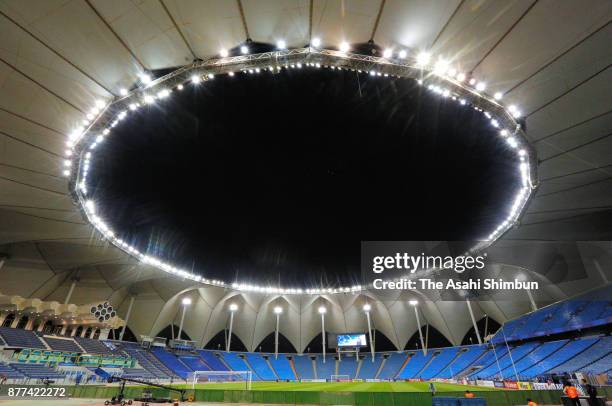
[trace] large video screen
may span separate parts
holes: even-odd
[[[367,346],[365,334],[344,334],[337,336],[337,342],[339,347],[352,347]]]

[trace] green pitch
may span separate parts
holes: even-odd
[[[327,383],[315,382],[252,382],[252,390],[271,391],[308,391],[331,392],[429,392],[429,382],[331,382]],[[445,383],[434,383],[438,393],[445,392],[459,392],[467,390],[476,391],[492,391],[500,389],[477,386],[473,386]],[[235,382],[237,383],[215,383],[197,384],[196,389],[221,390],[243,390],[247,388],[245,383]],[[176,385],[179,387],[191,389],[192,385]]]

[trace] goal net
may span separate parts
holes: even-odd
[[[340,374],[336,375],[331,375],[330,377],[330,381],[333,382],[350,382],[351,380],[351,379],[350,375],[345,375]]]
[[[220,383],[233,383],[235,388],[243,388],[247,390],[251,390],[252,384],[252,371],[195,371],[190,374],[189,379],[192,384],[192,389],[195,389],[197,384]]]

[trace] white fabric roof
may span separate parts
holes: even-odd
[[[225,326],[227,300],[241,302],[235,332],[251,350],[274,328],[271,309],[277,301],[286,302],[281,331],[300,351],[319,331],[318,304],[329,300],[328,324],[331,331],[365,331],[361,307],[366,295],[276,297],[233,292],[213,287],[193,287],[135,263],[124,254],[98,240],[91,227],[85,224],[70,197],[66,179],[60,177],[66,136],[98,99],[110,100],[123,87],[130,87],[142,70],[180,66],[245,41],[247,32],[254,41],[274,43],[282,37],[290,47],[308,44],[310,32],[328,46],[335,46],[344,40],[357,44],[372,39],[381,46],[429,49],[452,60],[455,65],[486,81],[490,92],[501,91],[526,114],[526,133],[538,151],[540,186],[519,227],[504,237],[508,240],[612,240],[612,51],[612,2],[605,0],[579,2],[572,0],[497,1],[493,0],[386,0],[248,0],[236,1],[168,0],[0,0],[0,222],[0,252],[10,255],[0,273],[0,292],[62,301],[77,270],[80,279],[72,299],[79,304],[109,298],[124,318],[128,292],[139,293],[129,326],[137,334],[155,334],[175,318],[181,292],[192,295],[197,316],[188,318],[185,331],[203,344]],[[373,299],[375,325],[400,348],[417,329],[404,295],[391,304]],[[423,307],[428,321],[456,344],[471,326],[467,311],[456,311],[458,304],[438,302]],[[527,305],[503,302],[478,305],[477,313],[487,313],[501,322],[529,310]],[[601,275],[589,264],[592,280],[542,293],[541,301],[558,300],[589,288]],[[607,258],[611,249],[609,243],[598,256]]]

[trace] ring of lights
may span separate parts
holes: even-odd
[[[201,283],[241,290],[268,293],[297,294],[343,293],[361,291],[361,286],[309,289],[253,286],[208,279],[179,268],[141,252],[118,237],[96,213],[95,203],[88,198],[87,181],[89,163],[97,145],[112,133],[112,129],[132,111],[144,105],[163,101],[175,91],[180,91],[187,84],[197,85],[219,74],[258,74],[264,72],[278,72],[284,69],[325,68],[336,70],[351,70],[370,75],[413,79],[431,91],[482,113],[499,132],[499,136],[504,138],[510,148],[516,150],[517,168],[521,177],[521,185],[515,194],[505,218],[487,237],[478,242],[471,252],[486,248],[498,239],[518,221],[536,187],[536,157],[516,119],[520,114],[514,105],[506,107],[499,102],[500,94],[490,97],[484,92],[485,85],[457,72],[441,59],[431,65],[429,55],[421,54],[412,58],[407,58],[404,50],[396,59],[386,51],[383,58],[350,53],[344,50],[338,51],[308,47],[303,48],[229,57],[213,58],[186,66],[154,81],[144,75],[143,86],[130,92],[122,91],[122,95],[109,104],[98,102],[84,121],[84,125],[70,134],[66,156],[64,175],[69,176],[71,192],[87,221],[107,240],[120,249],[142,262],[179,277]]]

